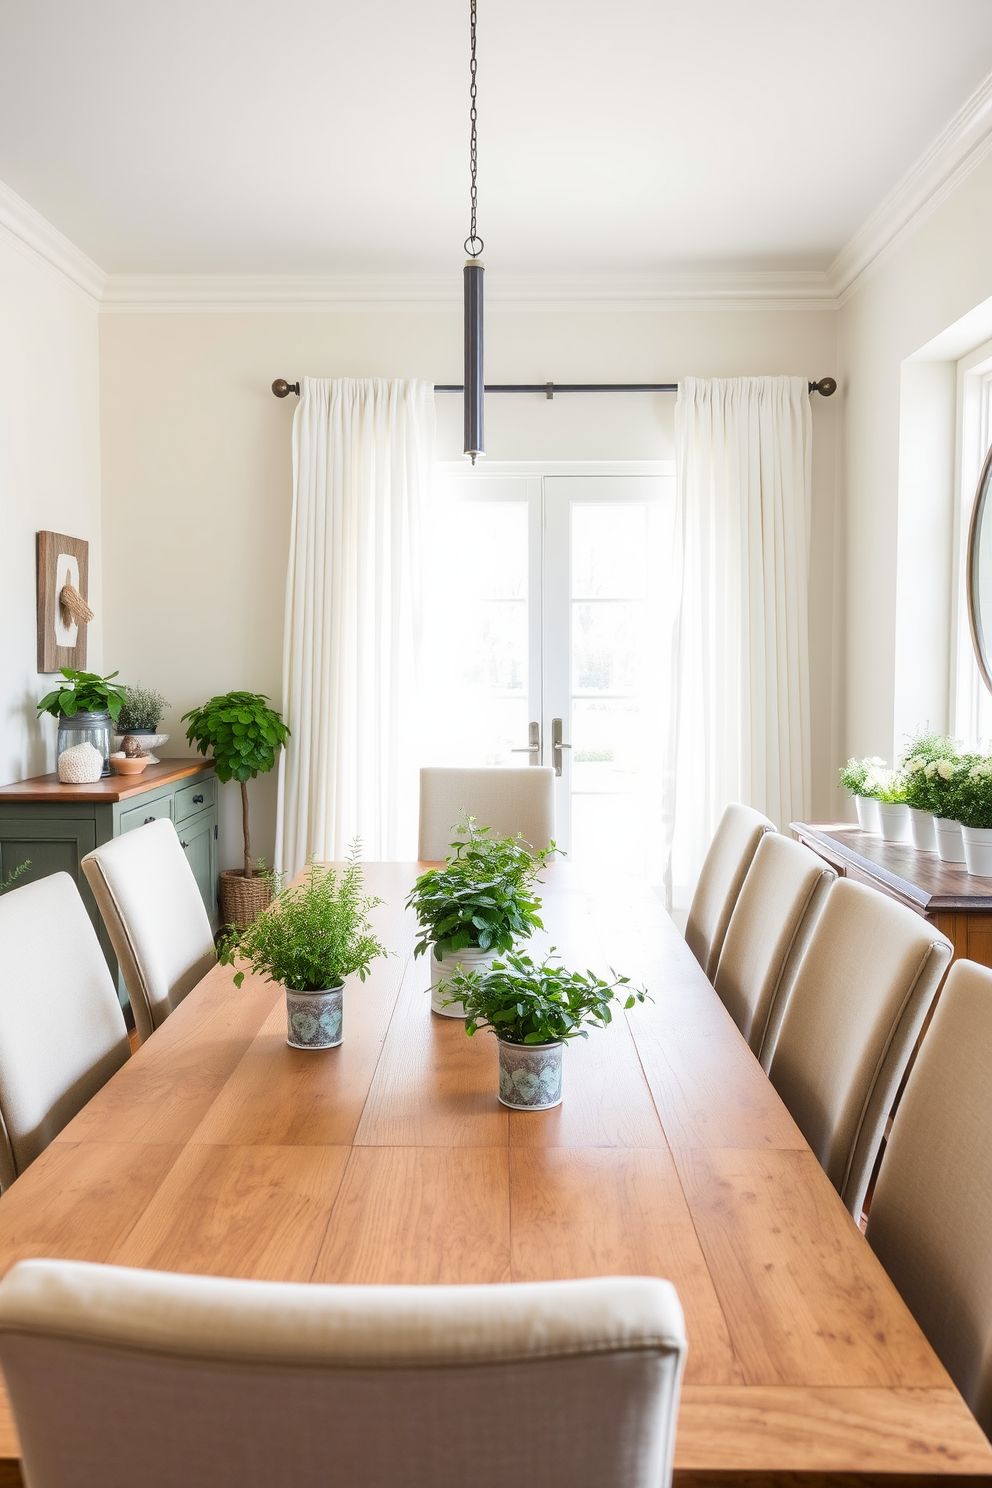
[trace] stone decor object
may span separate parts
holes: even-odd
[[[287,1009],[287,1043],[294,1048],[313,1050],[333,1048],[341,1045],[343,1036],[343,983],[336,988],[310,992],[285,989]]]
[[[58,757],[58,774],[60,782],[64,784],[74,784],[93,783],[99,780],[103,774],[104,760],[100,750],[90,743],[84,742],[65,749]]]
[[[560,1104],[562,1099],[562,1042],[527,1045],[514,1044],[497,1038],[499,1057],[499,1102],[513,1109],[536,1111],[550,1109]]]

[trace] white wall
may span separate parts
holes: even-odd
[[[269,386],[276,376],[422,376],[441,382],[460,382],[461,320],[456,304],[449,308],[291,312],[105,312],[100,323],[107,660],[127,678],[160,688],[172,703],[165,725],[174,733],[167,752],[185,752],[179,714],[214,693],[238,686],[280,697],[283,592],[291,498],[290,432],[296,399],[275,400]],[[493,381],[673,381],[683,375],[834,374],[836,360],[836,316],[832,306],[518,311],[491,303],[487,313],[487,379]],[[546,398],[487,398],[487,452],[492,459],[661,459],[673,456],[674,397],[599,395]],[[833,720],[836,405],[814,397],[815,451],[811,622],[816,812],[825,812],[838,746]],[[253,845],[270,855],[274,826],[274,776],[252,784]],[[456,458],[462,449],[458,395],[438,395],[438,458]],[[240,827],[234,786],[222,794],[223,866],[237,866]]]
[[[94,671],[102,665],[103,609],[101,583],[98,352],[97,306],[94,300],[10,236],[0,230],[0,782],[5,783],[54,769],[55,722],[37,719],[35,704],[53,685],[51,677],[37,674],[36,617],[36,531],[53,530],[89,540],[89,600],[97,616],[89,626],[87,668]]]

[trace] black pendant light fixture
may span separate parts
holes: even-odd
[[[477,233],[477,0],[470,0],[471,59],[470,64],[470,233],[463,246],[469,258],[463,269],[464,306],[464,451],[474,465],[478,456],[484,454],[483,285],[484,267],[479,258],[485,245]]]

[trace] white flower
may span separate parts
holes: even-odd
[[[946,759],[942,759],[937,762],[937,772],[944,781],[949,781],[953,778],[955,771],[955,767],[952,761]]]
[[[921,757],[916,757],[907,762],[907,768],[910,773],[915,773],[924,768],[925,762]]]
[[[937,761],[930,761],[924,768],[924,772],[925,776],[928,780],[932,779],[937,770]]]

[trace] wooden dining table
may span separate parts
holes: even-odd
[[[597,882],[564,865],[545,871],[542,951],[554,944],[568,966],[624,972],[649,989],[651,999],[566,1047],[563,1104],[548,1112],[514,1112],[498,1104],[495,1039],[429,1012],[429,963],[413,957],[415,921],[403,905],[420,864],[368,864],[367,887],[385,901],[372,915],[390,954],[346,990],[343,1045],[320,1053],[287,1047],[282,989],[249,975],[236,991],[232,971],[217,966],[0,1199],[0,1274],[22,1257],[62,1257],[181,1272],[317,1283],[501,1283],[616,1274],[662,1275],[676,1284],[690,1340],[674,1461],[677,1488],[772,1482],[805,1485],[992,1478],[992,1449],[651,888],[615,875]],[[0,1399],[0,1485],[19,1482],[17,1439],[5,1394]]]

